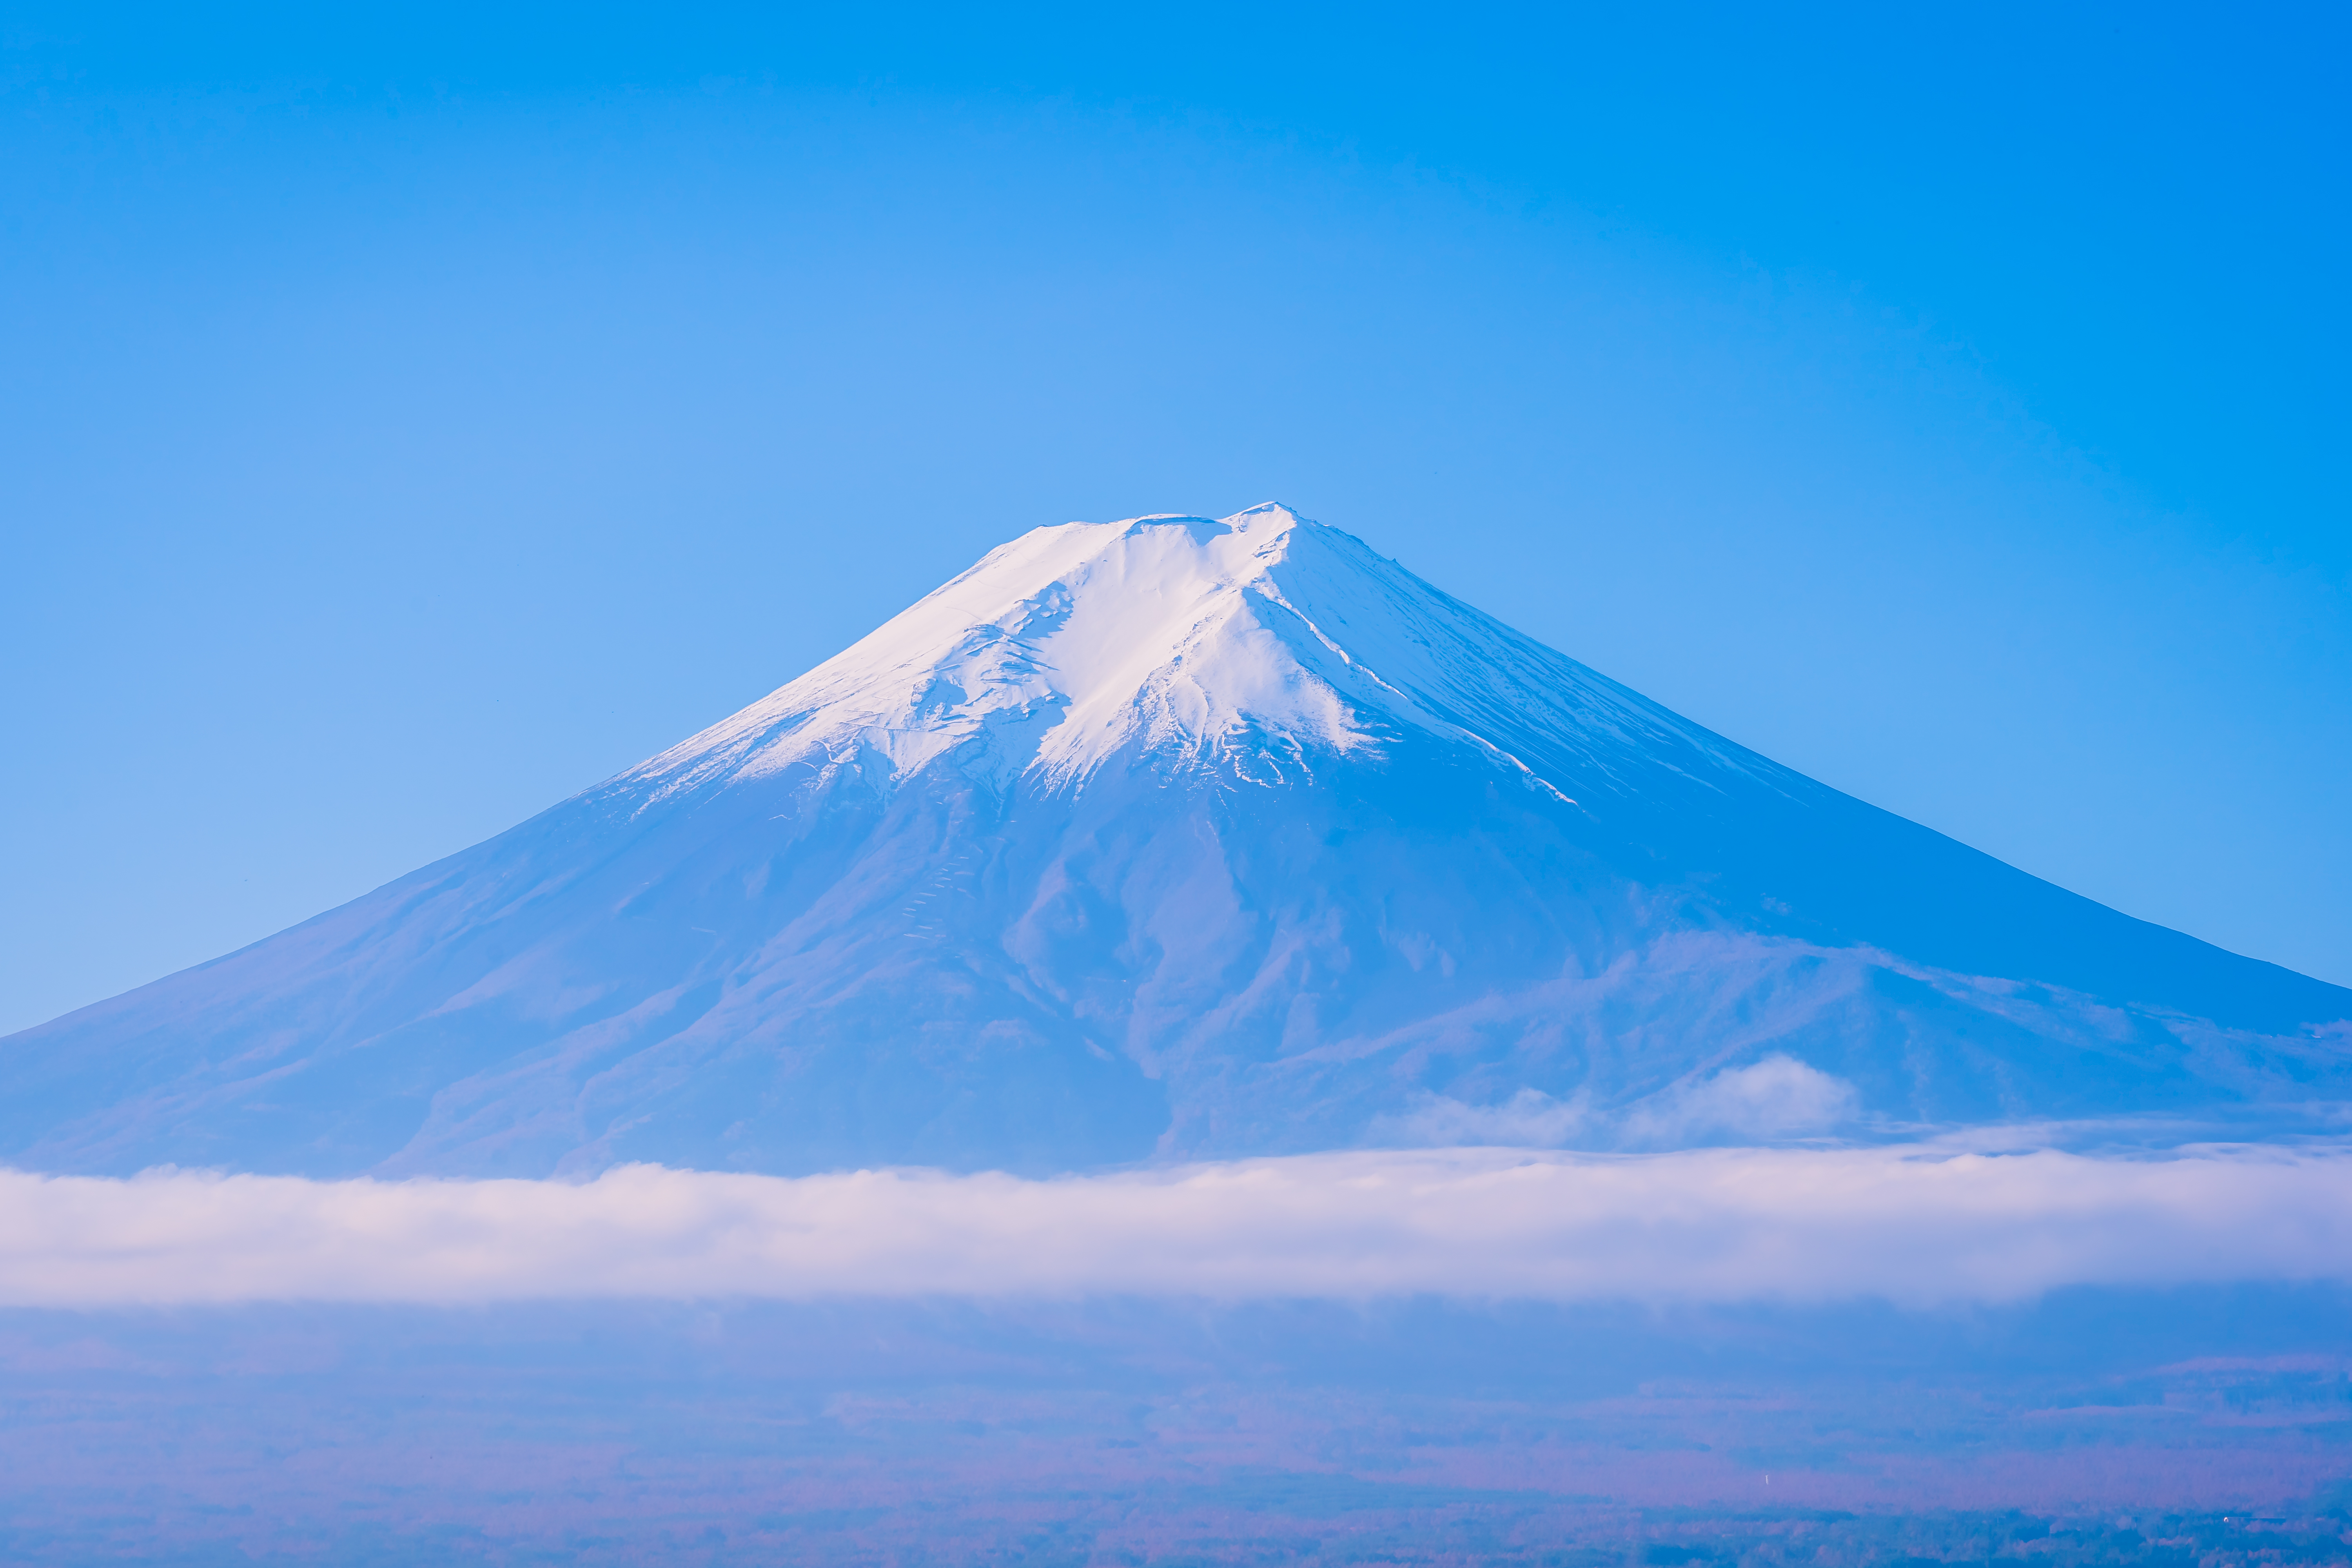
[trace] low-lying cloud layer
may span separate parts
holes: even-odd
[[[787,1179],[624,1166],[585,1184],[511,1180],[373,1182],[167,1172],[119,1180],[0,1172],[0,1304],[42,1305],[306,1300],[435,1302],[569,1297],[1070,1296],[1096,1294],[1358,1298],[1412,1293],[1528,1299],[2008,1300],[2069,1285],[2352,1278],[2352,1152],[2240,1148],[2114,1160],[2046,1151],[1990,1154],[1916,1148],[1820,1151],[1728,1149],[1612,1157],[1489,1149],[1322,1154],[1049,1181],[895,1170]]]

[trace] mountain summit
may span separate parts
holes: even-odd
[[[2326,1119],[2352,1087],[2352,994],[2099,907],[1748,752],[1453,599],[1346,534],[1267,505],[1219,521],[1177,515],[1040,529],[1003,546],[840,655],[685,742],[491,840],[236,953],[0,1041],[0,1154],[36,1169],[121,1172],[162,1163],[314,1173],[574,1173],[625,1160],[785,1173],[879,1163],[1029,1171],[1388,1143],[1493,1142],[1632,1147],[1790,1139],[1891,1139],[2021,1122],[2070,1124],[2097,1138],[2263,1133]]]
[[[812,767],[821,775],[852,763],[880,777],[910,777],[950,755],[964,776],[1004,787],[1022,778],[1049,791],[1078,788],[1115,760],[1150,756],[1167,768],[1203,767],[1238,784],[1306,778],[1308,756],[1369,757],[1406,734],[1482,749],[1541,789],[1558,792],[1497,750],[1483,731],[1538,731],[1594,765],[1636,769],[1658,760],[1798,780],[1447,597],[1348,535],[1270,503],[1221,521],[1174,515],[1039,529],[1001,548],[853,647],[771,696],[623,776],[667,786]]]

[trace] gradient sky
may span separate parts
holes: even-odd
[[[2132,913],[2345,984],[2352,971],[2352,527],[2347,470],[2345,17],[2315,7],[1849,10],[1386,8],[706,11],[390,9],[0,12],[0,1029],[16,1028],[245,943],[500,829],[770,690],[1014,533],[1041,523],[1286,500],[1600,669],[1784,763]]]

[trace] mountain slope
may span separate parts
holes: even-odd
[[[1625,1146],[1769,1137],[1909,1135],[1927,1128],[2053,1119],[2257,1132],[2305,1124],[2352,1084],[2352,994],[2116,914],[1749,753],[1450,598],[1343,534],[1270,506],[1237,515],[1041,529],[1002,548],[839,656],[701,734],[507,833],[253,947],[0,1042],[0,1153],[41,1169],[128,1170],[160,1162],[328,1173],[580,1172],[625,1158],[784,1172],[884,1162],[1049,1171],[1134,1161],[1407,1142],[1501,1141]]]

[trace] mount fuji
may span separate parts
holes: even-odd
[[[1219,521],[1173,515],[1039,529],[1003,546],[851,647],[726,721],[505,833],[247,949],[0,1041],[0,1158],[49,1172],[124,1173],[163,1163],[310,1174],[578,1175],[626,1161],[783,1173],[883,1163],[1029,1173],[1381,1145],[1494,1143],[1612,1149],[2009,1134],[2088,1143],[2284,1136],[2336,1126],[2352,1093],[2352,993],[2114,912],[1751,753],[1451,598],[1347,534],[1269,504]]]

